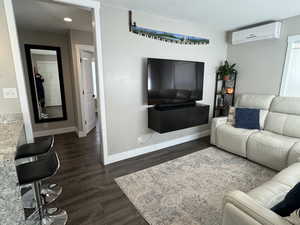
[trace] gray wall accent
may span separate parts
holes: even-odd
[[[74,116],[74,112],[76,108],[73,103],[73,96],[72,91],[74,86],[73,81],[73,77],[70,70],[71,69],[70,54],[68,46],[69,46],[69,36],[66,34],[62,34],[42,32],[35,31],[23,30],[19,29],[18,32],[21,52],[24,70],[26,80],[27,84],[27,90],[29,98],[30,105],[32,118],[34,118],[32,106],[30,87],[28,74],[27,67],[27,62],[25,57],[25,53],[24,44],[29,44],[44,45],[60,47],[61,49],[64,83],[66,104],[67,116],[67,121],[62,121],[36,124],[33,119],[33,131],[42,131],[61,128],[71,127],[75,126]]]
[[[278,95],[280,90],[281,81],[285,59],[287,44],[287,40],[288,36],[293,35],[300,34],[300,16],[296,16],[282,21],[282,29],[281,38],[277,40],[266,40],[253,42],[237,45],[228,44],[228,60],[231,62],[237,63],[238,67],[237,68],[239,72],[237,80],[237,93],[246,93],[269,94],[273,94]]]
[[[127,151],[141,147],[148,146],[181,137],[194,134],[208,129],[208,126],[195,127],[164,134],[155,133],[148,129],[147,107],[146,62],[147,57],[197,61],[205,62],[204,93],[204,98],[203,103],[213,105],[215,80],[215,71],[217,67],[226,57],[227,47],[225,37],[225,32],[213,30],[199,24],[196,24],[174,20],[134,11],[134,18],[139,26],[160,30],[209,38],[211,42],[208,46],[184,45],[172,43],[168,43],[143,37],[129,32],[128,27],[128,11],[105,6],[101,10],[102,22],[102,37],[106,107],[107,126],[108,138],[108,154],[110,155]],[[212,115],[212,107],[210,112]],[[143,143],[139,142],[140,139]]]
[[[3,1],[0,1],[0,114],[5,113],[20,113],[21,111],[19,99],[3,99],[3,93],[2,88],[17,88],[16,74],[14,69],[14,65],[11,47],[10,44],[9,36],[6,17],[4,7]]]

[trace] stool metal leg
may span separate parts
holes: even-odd
[[[49,204],[53,202],[61,195],[62,191],[62,187],[57,184],[41,184],[41,194],[43,198],[44,202],[45,205]]]
[[[42,200],[40,194],[40,187],[39,182],[35,182],[33,183],[33,187],[35,194],[36,201],[36,205],[38,212],[40,220],[40,225],[42,225],[42,220],[41,220],[44,216],[44,214],[42,206]]]
[[[61,194],[62,192],[62,187],[56,184],[42,184],[41,187],[41,193],[43,205],[47,205],[54,202]],[[23,196],[24,204],[24,208],[31,209],[31,208],[35,208],[36,202],[35,198],[35,194],[33,189],[31,186],[30,190],[26,191]]]

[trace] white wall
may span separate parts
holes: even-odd
[[[228,49],[228,57],[229,61],[237,63],[238,67],[237,68],[239,72],[237,80],[237,93],[247,93],[270,94],[279,94],[284,63],[287,45],[287,38],[291,35],[300,34],[300,16],[296,16],[282,21],[282,29],[281,38],[278,40],[267,40],[248,43],[237,45],[233,45],[229,44]]]
[[[147,128],[148,124],[146,98],[147,94],[146,77],[146,61],[147,57],[197,61],[205,62],[204,93],[203,102],[212,106],[214,97],[215,73],[217,66],[226,58],[227,46],[225,40],[225,32],[217,31],[202,25],[172,20],[143,13],[133,12],[134,18],[138,25],[159,30],[210,38],[210,44],[207,46],[182,45],[173,43],[166,43],[161,41],[145,38],[129,32],[128,27],[128,10],[111,8],[106,6],[102,8],[102,38],[106,105],[106,109],[108,138],[108,154],[110,155],[123,152],[140,147],[171,140],[180,137],[193,134],[208,129],[207,125],[200,127],[196,127],[163,134],[155,133]],[[140,137],[146,142],[140,145],[138,139]]]
[[[0,1],[0,114],[5,113],[3,114],[10,113],[21,113],[21,109],[19,99],[4,99],[3,96],[2,88],[17,88],[16,74],[14,69],[14,65],[11,47],[10,44],[9,36],[6,18],[3,1]]]

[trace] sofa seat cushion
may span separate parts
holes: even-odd
[[[279,183],[289,186],[291,188],[293,188],[296,184],[300,182],[300,163],[295,163],[283,170],[275,176],[274,176],[272,180]]]
[[[246,147],[247,141],[250,135],[256,132],[258,132],[258,130],[250,130],[246,129],[236,128],[229,124],[225,124],[218,127],[216,133],[216,144],[217,146],[230,152],[241,156],[246,157]]]
[[[289,151],[294,144],[299,141],[298,139],[285,136],[266,131],[262,131],[254,133],[250,136],[247,145],[247,158],[251,160],[271,168],[279,171],[283,169],[287,166],[287,162]]]
[[[276,205],[284,199],[286,195],[291,189],[291,187],[287,185],[271,180],[256,188],[247,193],[249,194],[248,195],[257,201],[263,206],[269,209]]]

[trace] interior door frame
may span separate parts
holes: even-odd
[[[76,62],[78,74],[80,101],[81,114],[81,118],[82,130],[81,129],[78,133],[79,137],[83,137],[87,136],[87,130],[85,124],[85,118],[86,114],[85,110],[84,97],[83,90],[84,92],[84,85],[82,85],[86,82],[85,77],[82,73],[81,60],[80,52],[82,51],[86,51],[90,52],[95,53],[95,49],[94,46],[88,45],[83,45],[77,44],[75,45],[76,51]]]
[[[103,62],[102,53],[101,28],[101,24],[100,9],[101,7],[100,2],[92,0],[51,0],[54,2],[65,4],[78,6],[86,9],[91,11],[93,16],[94,27],[93,32],[94,32],[96,63],[97,80],[98,86],[97,90],[99,101],[98,107],[98,111],[100,115],[99,125],[101,138],[101,146],[98,150],[99,157],[99,161],[105,165],[109,163],[108,158],[107,124],[106,121],[106,109],[104,87]],[[13,0],[4,0],[4,5],[7,22],[8,26],[11,45],[14,61],[19,94],[19,98],[22,103],[21,106],[25,126],[26,136],[28,142],[34,142],[33,135],[32,122],[30,114],[30,109],[28,96],[26,90],[25,76],[23,71],[21,55],[19,44],[14,12],[13,5]]]

